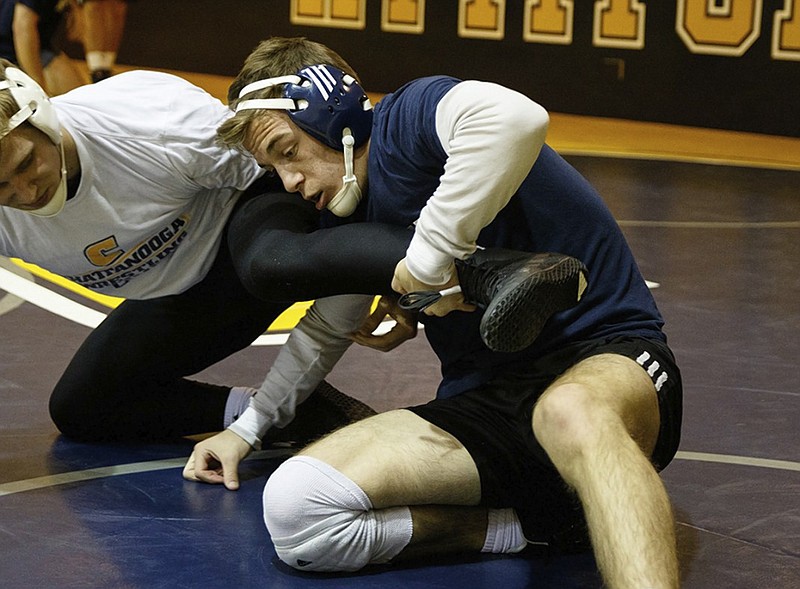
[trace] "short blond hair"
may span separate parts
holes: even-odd
[[[233,111],[240,101],[239,94],[242,88],[253,82],[275,77],[294,74],[303,68],[311,65],[328,64],[340,69],[358,80],[357,74],[347,62],[334,51],[323,44],[311,41],[303,37],[286,38],[282,37],[273,37],[260,43],[246,59],[242,69],[229,88],[228,95],[228,105]],[[257,116],[265,114],[263,110],[243,110],[227,120],[218,128],[217,135],[220,142],[228,147],[241,148],[252,120]],[[283,89],[273,87],[249,94],[246,99],[272,98],[281,95]]]

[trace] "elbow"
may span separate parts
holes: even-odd
[[[497,119],[501,126],[500,132],[508,144],[516,149],[516,153],[528,153],[532,155],[534,162],[545,141],[549,127],[550,119],[548,111],[538,103],[523,94],[513,91],[508,91],[503,95],[502,108],[502,114]]]
[[[545,141],[549,127],[550,119],[548,111],[544,107],[529,99],[524,111],[525,115],[521,119],[520,124],[517,128],[518,132],[523,134],[527,144],[536,144],[541,148]]]

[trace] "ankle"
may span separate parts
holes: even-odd
[[[527,546],[527,541],[524,536],[521,524],[514,510],[510,508],[503,509],[488,509],[488,516],[486,538],[481,552],[488,553],[518,553]]]
[[[223,420],[223,430],[229,426],[249,407],[250,401],[253,396],[258,390],[248,387],[232,387],[225,405]]]

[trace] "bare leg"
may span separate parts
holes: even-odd
[[[83,42],[86,55],[86,61],[93,81],[98,81],[112,74],[116,61],[117,54],[123,37],[127,13],[127,3],[123,0],[89,0],[83,5],[84,29],[84,37]]]
[[[414,531],[410,543],[398,556],[397,561],[418,559],[437,555],[465,553],[479,553],[484,543],[487,530],[487,508],[441,505],[433,506],[414,506],[411,510]]]
[[[85,51],[110,51],[116,53],[119,49],[123,35],[127,12],[127,3],[123,0],[90,0],[84,3],[85,31]]]
[[[658,431],[659,415],[654,387],[642,368],[628,358],[612,355],[599,355],[583,361],[555,382],[541,398],[534,411],[533,426],[535,434],[566,482],[576,490],[584,508],[597,561],[606,582],[612,589],[635,588],[671,589],[679,587],[674,522],[670,502],[662,482],[647,458],[652,451]]]
[[[324,461],[355,482],[368,495],[375,509],[410,505],[414,531],[411,541],[397,559],[404,559],[458,552],[479,552],[486,537],[487,513],[485,508],[475,507],[480,499],[480,481],[474,462],[464,447],[451,435],[408,411],[398,410],[377,415],[346,427],[309,446],[300,453]]]

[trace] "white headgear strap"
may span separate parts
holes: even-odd
[[[326,206],[334,214],[339,217],[345,217],[350,216],[354,212],[362,197],[362,192],[357,182],[353,167],[353,150],[354,140],[349,129],[346,127],[343,139],[344,148],[345,174],[342,187]]]

